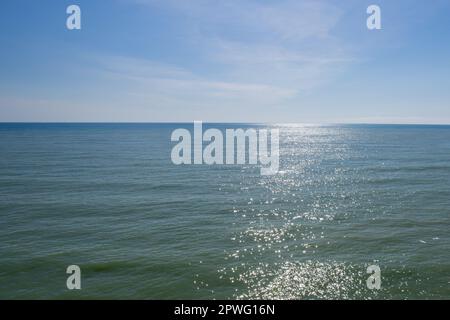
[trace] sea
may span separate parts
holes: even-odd
[[[171,133],[178,128],[193,129],[192,123],[3,123],[0,127],[0,299],[450,299],[450,126],[418,125],[340,125],[209,123],[203,126],[224,130],[228,128],[280,129],[280,168],[276,175],[263,176],[258,165],[174,165],[171,160]],[[69,290],[67,267],[79,265],[81,290]]]

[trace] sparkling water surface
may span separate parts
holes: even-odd
[[[159,299],[178,298],[208,299],[259,298],[288,299],[380,299],[450,298],[450,126],[380,125],[272,125],[280,130],[280,173],[273,176],[261,176],[258,165],[173,165],[170,158],[172,131],[177,128],[193,129],[191,124],[0,124],[0,298],[63,299],[83,298]],[[80,265],[82,272],[82,290],[70,291],[66,289],[66,267],[73,264]],[[366,287],[367,267],[374,264],[381,268],[381,290],[371,290]],[[204,127],[227,128],[266,128],[266,125],[238,124],[209,124]]]

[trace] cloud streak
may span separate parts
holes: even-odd
[[[192,38],[184,40],[194,46],[198,45],[197,52],[205,64],[212,67],[216,71],[202,76],[187,66],[166,65],[147,60],[128,58],[105,58],[109,65],[105,67],[116,75],[134,82],[134,91],[136,95],[162,99],[188,107],[225,108],[238,111],[251,105],[276,108],[291,101],[300,94],[313,90],[330,79],[354,59],[339,39],[333,36],[331,32],[342,16],[342,10],[329,3],[313,1],[275,1],[269,2],[236,0],[228,1],[212,1],[208,0],[188,1],[168,0],[164,1],[148,0],[131,0],[132,4],[142,5],[150,10],[171,10],[177,13],[183,26]]]

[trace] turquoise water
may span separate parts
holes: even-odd
[[[125,299],[184,298],[226,299],[231,298],[321,299],[450,298],[450,126],[341,125],[337,126],[277,126],[280,130],[280,174],[273,176],[261,176],[257,166],[175,166],[170,161],[171,131],[178,127],[192,128],[192,124],[0,124],[0,298],[64,299],[117,298]],[[82,290],[67,291],[65,269],[72,264],[80,265],[82,272]],[[381,290],[371,290],[366,287],[366,267],[374,264],[381,268]],[[248,126],[215,124],[219,128]]]

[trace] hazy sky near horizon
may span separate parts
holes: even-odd
[[[113,121],[126,122],[131,121],[154,122],[160,121],[269,122],[329,123],[334,122],[394,123],[450,123],[450,1],[444,0],[353,0],[339,1],[291,0],[84,0],[80,1],[42,0],[3,0],[0,11],[0,121]],[[82,29],[70,31],[66,29],[66,7],[72,4],[80,5],[82,13]],[[381,7],[382,30],[368,30],[366,26],[367,8],[372,3]]]

